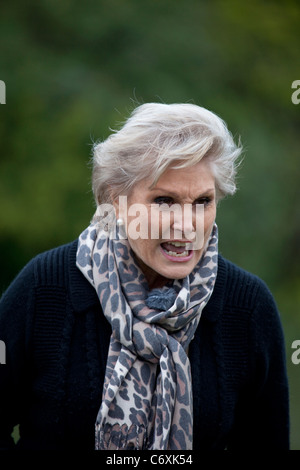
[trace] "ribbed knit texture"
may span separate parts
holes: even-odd
[[[40,255],[25,267],[3,296],[0,303],[0,339],[6,342],[7,365],[0,365],[0,448],[8,448],[12,443],[10,434],[14,425],[20,423],[21,437],[18,448],[92,450],[94,445],[94,425],[100,403],[111,328],[102,312],[95,291],[75,266],[75,257],[77,245],[76,241]],[[276,306],[270,292],[261,280],[220,257],[217,280],[213,295],[203,312],[201,320],[189,350],[192,372],[194,404],[194,448],[199,450],[234,449],[287,449],[289,444],[288,391],[282,328]]]

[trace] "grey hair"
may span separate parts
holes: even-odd
[[[171,164],[173,168],[181,168],[191,166],[206,158],[210,160],[216,183],[216,196],[218,201],[229,194],[234,194],[236,190],[235,180],[239,157],[242,151],[240,143],[236,145],[224,121],[211,111],[193,104],[174,104],[149,103],[138,106],[134,110],[121,129],[112,133],[105,141],[95,143],[93,147],[93,163],[92,186],[96,204],[111,203],[113,198],[123,195],[128,195],[137,182],[150,177],[153,187],[163,173]]]

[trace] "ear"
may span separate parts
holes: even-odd
[[[112,186],[109,186],[109,192],[110,202],[113,206],[115,211],[116,219],[120,219],[127,220],[127,196],[120,196]]]
[[[108,192],[110,205],[111,204],[113,205],[115,210],[117,211],[118,209],[118,197],[114,188],[110,185],[108,185]]]
[[[118,199],[117,198],[113,200],[112,199],[112,204],[114,208],[116,217],[117,219],[121,217],[120,212],[120,207]]]
[[[119,196],[112,201],[112,202],[115,212],[117,220],[120,219],[122,219],[125,224],[126,227],[127,225],[127,215],[128,211],[127,202],[127,196]]]

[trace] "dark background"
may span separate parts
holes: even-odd
[[[0,106],[0,251],[1,255],[0,290],[4,290],[23,265],[37,253],[76,238],[89,223],[94,210],[90,181],[90,156],[93,141],[106,138],[111,130],[125,119],[136,104],[149,101],[176,102],[192,102],[216,112],[225,120],[236,139],[240,136],[245,149],[244,160],[239,173],[237,194],[221,203],[217,219],[220,235],[220,250],[223,255],[264,279],[272,290],[281,313],[286,339],[287,360],[291,392],[292,449],[300,449],[300,366],[292,363],[292,341],[300,339],[299,206],[299,136],[300,106],[292,102],[292,82],[300,78],[300,8],[298,0],[245,2],[229,0],[100,0],[96,1],[30,0],[2,0],[0,8],[0,79],[6,83],[6,104]]]

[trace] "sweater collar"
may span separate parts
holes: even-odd
[[[79,313],[84,312],[93,307],[99,306],[99,300],[96,292],[93,286],[88,281],[77,267],[76,264],[76,255],[78,243],[78,240],[74,240],[71,245],[69,256],[69,268],[70,284],[71,300],[74,310]],[[224,258],[219,255],[218,258],[218,272],[213,292],[208,303],[202,313],[202,317],[209,321],[216,321],[222,311],[224,295],[225,294],[227,273],[226,264]]]

